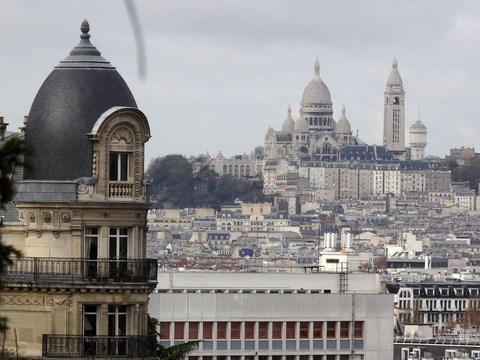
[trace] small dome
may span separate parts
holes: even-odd
[[[294,132],[295,122],[291,116],[291,108],[289,105],[288,110],[288,114],[282,125],[282,132],[289,133]]]
[[[401,78],[400,74],[398,70],[398,64],[396,58],[394,58],[392,65],[392,69],[388,79],[387,81],[387,85],[403,85],[403,82]]]
[[[422,131],[426,131],[427,129],[425,125],[419,120],[418,120],[413,124],[411,125],[410,130]]]
[[[87,135],[92,129],[98,118],[108,110],[116,106],[137,107],[135,100],[128,86],[116,70],[100,53],[90,42],[89,25],[86,19],[81,26],[80,43],[71,51],[69,56],[60,62],[46,79],[40,88],[34,100],[28,116],[28,120],[25,132],[25,141],[33,151],[33,155],[28,160],[34,167],[33,171],[26,169],[25,174],[25,179],[53,180],[74,180],[78,178],[92,176],[92,145]]]
[[[345,106],[343,106],[342,111],[342,117],[339,119],[337,125],[336,123],[335,132],[338,133],[351,133],[351,127],[349,122],[345,114]]]
[[[315,62],[314,69],[314,78],[309,82],[304,91],[302,99],[302,104],[308,104],[312,103],[316,104],[321,103],[331,103],[331,98],[329,90],[325,83],[321,80],[320,76],[319,67],[320,69],[318,57]]]
[[[303,116],[303,111],[301,107],[300,110],[300,114],[296,121],[295,122],[294,131],[303,132],[308,132],[309,130],[308,122],[307,121]]]

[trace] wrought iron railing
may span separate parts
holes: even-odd
[[[156,335],[120,336],[95,336],[73,335],[44,334],[42,337],[42,356],[49,358],[137,358],[153,357],[156,356]]]
[[[14,282],[42,283],[61,282],[98,282],[102,283],[109,282],[157,282],[157,259],[101,259],[93,260],[82,258],[54,258],[32,257],[20,257],[18,258],[12,258],[12,264],[2,276],[5,283]]]

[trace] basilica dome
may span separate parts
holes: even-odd
[[[329,90],[325,83],[321,80],[320,76],[319,69],[320,68],[318,58],[314,65],[314,78],[309,82],[304,91],[302,99],[302,104],[312,104],[327,103],[331,103],[331,98]]]
[[[351,133],[351,126],[345,114],[345,108],[343,105],[342,112],[342,116],[338,121],[338,122],[335,127],[335,132],[338,133],[346,134],[347,133]]]
[[[304,109],[300,108],[300,114],[296,121],[295,120],[294,131],[303,132],[308,132],[309,130],[309,128],[307,120],[304,118],[303,114],[303,110]]]
[[[291,108],[289,105],[288,110],[288,114],[282,125],[282,132],[289,133],[294,132],[295,122],[291,116]]]
[[[89,25],[86,19],[81,25],[80,42],[70,53],[67,57],[58,64],[46,79],[40,88],[34,100],[28,116],[28,120],[25,132],[26,143],[33,149],[33,155],[27,159],[33,166],[33,170],[25,170],[25,179],[60,180],[73,180],[78,178],[92,176],[92,145],[87,135],[92,129],[98,118],[106,111],[114,106],[137,107],[135,100],[128,86],[116,70],[90,42]]]

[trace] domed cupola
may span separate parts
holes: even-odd
[[[289,104],[288,110],[288,114],[282,125],[282,132],[287,133],[291,133],[294,131],[295,123],[291,115],[291,108]]]
[[[350,144],[352,136],[352,133],[350,124],[346,116],[345,106],[343,106],[342,109],[342,115],[335,126],[335,136],[337,140],[340,144],[345,145]]]
[[[318,58],[317,58],[314,65],[314,75],[313,79],[309,82],[304,91],[302,99],[302,104],[314,104],[331,103],[331,98],[329,90],[325,83],[321,80],[320,75],[320,66]]]
[[[342,117],[339,119],[337,125],[336,123],[335,132],[338,133],[351,133],[351,127],[349,122],[346,116],[345,106],[343,106],[342,109]]]
[[[299,132],[308,132],[309,130],[308,124],[306,119],[304,117],[302,108],[300,108],[300,114],[296,121],[295,120],[294,131]]]
[[[128,86],[116,70],[90,42],[89,25],[86,20],[81,23],[80,43],[71,51],[69,55],[56,66],[41,86],[35,98],[31,107],[25,132],[26,143],[34,150],[30,160],[34,167],[32,171],[25,171],[25,179],[52,180],[71,180],[92,175],[92,144],[87,135],[92,129],[98,118],[109,109],[119,106],[137,108],[136,102]]]
[[[302,99],[301,107],[304,113],[304,118],[308,125],[310,131],[333,131],[334,127],[333,112],[330,93],[327,87],[320,77],[320,67],[318,58],[317,58],[314,65],[314,77],[305,88]]]

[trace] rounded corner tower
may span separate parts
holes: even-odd
[[[98,118],[109,109],[119,106],[137,108],[136,102],[128,86],[115,67],[111,65],[91,43],[89,32],[90,28],[88,23],[85,19],[81,25],[80,43],[69,53],[71,54],[59,63],[45,80],[37,93],[30,110],[25,131],[25,140],[28,146],[32,149],[33,153],[27,160],[32,166],[32,170],[26,169],[24,179],[29,180],[74,180],[78,178],[92,176],[92,144],[88,137]]]

